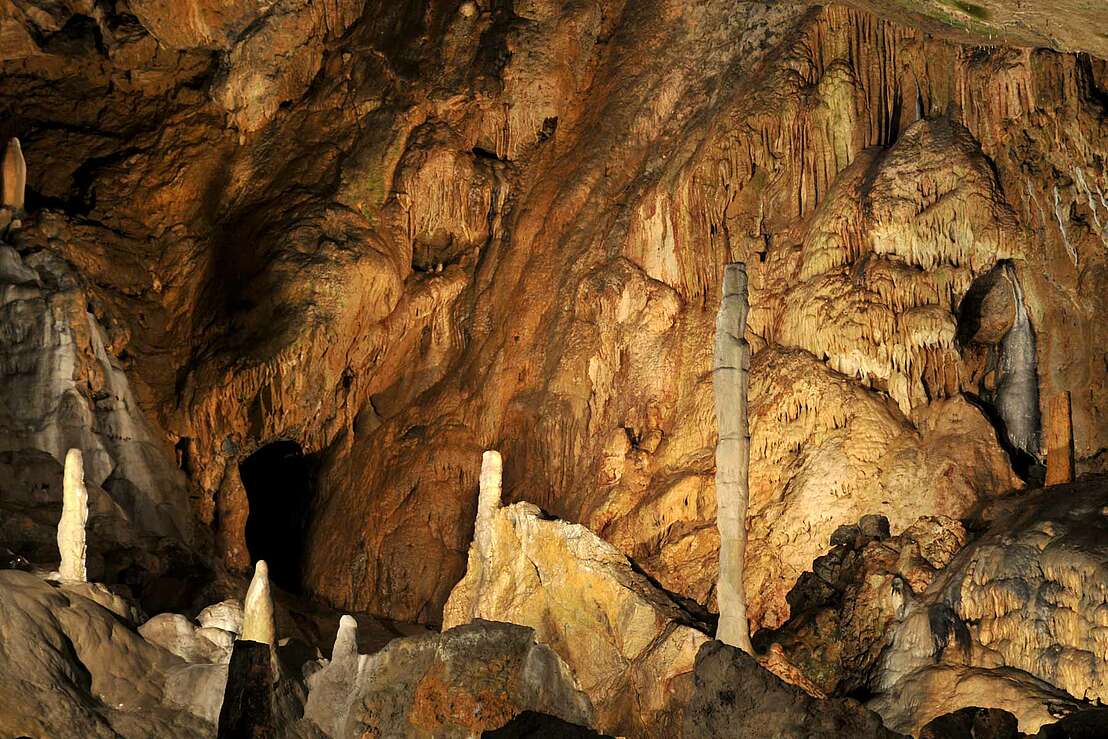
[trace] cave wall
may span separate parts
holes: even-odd
[[[304,561],[306,589],[339,606],[432,623],[465,567],[482,449],[504,452],[506,493],[587,525],[620,548],[666,588],[712,606],[716,563],[710,349],[723,262],[743,259],[751,276],[752,512],[748,580],[753,625],[776,626],[788,615],[784,594],[840,524],[880,511],[899,530],[926,513],[959,516],[978,500],[1020,485],[986,412],[965,399],[993,381],[977,350],[956,342],[958,305],[974,280],[1010,259],[1035,331],[1041,399],[1071,390],[1079,466],[1100,470],[1108,429],[1098,420],[1108,399],[1101,347],[1108,218],[1105,112],[1108,64],[1088,53],[1036,50],[1042,28],[991,40],[983,28],[915,27],[840,5],[596,1],[270,4],[194,2],[170,19],[159,4],[135,0],[128,5],[72,2],[31,14],[19,4],[0,19],[6,52],[0,63],[0,134],[21,136],[29,165],[29,220],[15,238],[20,252],[51,251],[72,264],[118,339],[111,342],[165,458],[186,448],[189,492],[174,492],[169,507],[195,516],[214,533],[214,550],[232,570],[250,565],[243,537],[249,509],[237,465],[261,446],[286,438],[321,460]],[[1103,53],[1074,17],[1055,46]]]

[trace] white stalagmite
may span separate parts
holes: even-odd
[[[502,490],[502,457],[498,451],[489,450],[483,453],[479,484],[478,510],[475,525],[475,532],[474,537],[478,550],[482,552],[486,551],[487,538],[493,516],[500,506]]]
[[[23,210],[26,178],[26,165],[18,138],[12,137],[9,141],[4,155],[2,171],[3,185],[3,206],[11,208],[18,212]]]
[[[717,525],[720,541],[718,595],[719,615],[716,638],[723,642],[753,654],[747,616],[744,580],[744,564],[746,544],[746,516],[749,493],[748,475],[750,438],[748,428],[747,390],[750,361],[750,348],[744,337],[748,309],[746,268],[741,262],[725,265],[722,297],[717,319],[713,376],[719,436],[716,451],[716,473]]]
[[[63,582],[87,582],[86,563],[86,527],[88,515],[88,496],[84,481],[83,455],[80,449],[69,449],[66,456],[63,477],[63,504],[62,513],[57,532],[57,539],[61,560],[59,575]]]
[[[338,629],[331,656],[331,665],[340,665],[344,666],[355,664],[358,658],[357,643],[357,622],[351,615],[343,615],[340,620]]]
[[[270,592],[267,563],[263,560],[259,560],[256,565],[255,572],[245,597],[243,625],[240,639],[275,645],[274,607]]]

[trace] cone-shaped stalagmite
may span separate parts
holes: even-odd
[[[744,564],[747,534],[745,523],[748,500],[749,441],[747,407],[747,392],[750,350],[744,336],[748,308],[747,295],[747,276],[744,264],[732,263],[725,266],[721,304],[717,318],[713,376],[719,436],[716,451],[717,525],[720,539],[719,572],[717,595],[720,616],[716,636],[720,641],[752,653],[746,609],[744,578]]]
[[[83,454],[79,449],[70,449],[66,456],[63,477],[63,504],[62,513],[57,532],[57,539],[61,560],[59,575],[62,581],[73,582],[83,582],[87,580],[86,567],[86,527],[88,515],[88,498],[84,480]]]
[[[3,185],[3,206],[11,208],[17,211],[22,211],[24,207],[24,198],[26,178],[26,166],[19,140],[13,136],[9,141],[4,154],[2,171]]]
[[[270,590],[267,563],[260,559],[255,566],[255,572],[247,592],[244,603],[244,615],[241,639],[273,645],[275,640],[274,610]]]

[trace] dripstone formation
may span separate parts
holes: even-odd
[[[1108,514],[1108,8],[1088,0],[773,1],[561,0],[266,0],[21,0],[0,5],[0,568],[0,735],[62,738],[284,736],[301,738],[510,736],[549,733],[632,737],[1078,735],[1097,726],[1108,691]]]

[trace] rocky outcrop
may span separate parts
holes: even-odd
[[[588,726],[593,722],[592,708],[587,697],[577,689],[573,675],[564,662],[549,648],[535,642],[533,630],[514,625],[477,622],[437,634],[397,640],[367,659],[359,673],[354,700],[341,736],[467,737],[489,730],[498,729],[525,710],[549,714],[569,723]]]
[[[712,640],[700,647],[695,666],[695,690],[685,712],[683,737],[694,739],[725,736],[760,737],[798,736],[827,738],[849,736],[853,737],[891,739],[902,736],[886,729],[878,716],[851,699],[818,700],[796,687],[783,682],[759,666],[755,659],[742,651]]]
[[[187,663],[159,646],[146,641],[115,613],[73,591],[55,588],[31,574],[3,570],[0,575],[0,622],[5,638],[0,641],[0,733],[12,736],[46,736],[68,739],[80,737],[192,737],[213,735],[215,727],[208,722],[211,708],[198,704],[206,696],[204,675],[189,672]]]
[[[443,613],[444,629],[476,619],[512,622],[534,628],[535,638],[561,656],[596,710],[595,727],[614,735],[673,736],[680,726],[680,706],[690,693],[690,676],[697,649],[709,638],[668,597],[634,569],[623,555],[582,526],[547,518],[532,504],[520,503],[494,510],[470,550],[470,567],[448,601]]]
[[[1004,711],[1013,716],[1013,727],[1032,735],[1042,727],[1081,709],[1082,705],[1070,695],[1023,671],[1009,668],[988,668],[947,665],[927,665],[903,678],[883,695],[869,702],[866,706],[881,716],[889,728],[915,736],[919,736],[926,726],[937,718],[968,706],[983,706]]]

